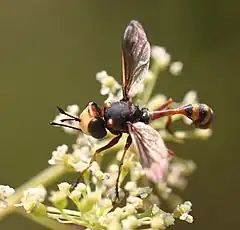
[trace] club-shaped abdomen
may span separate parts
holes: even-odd
[[[212,122],[213,118],[213,112],[211,108],[205,104],[191,104],[184,106],[185,115],[192,120],[196,128],[205,129],[209,128]]]

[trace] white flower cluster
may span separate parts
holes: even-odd
[[[89,166],[91,159],[92,155],[94,152],[96,147],[97,141],[97,140],[90,136],[80,133],[77,139],[76,144],[73,145],[73,149],[72,153],[68,153],[68,146],[64,144],[65,145],[58,146],[56,150],[52,152],[52,156],[50,160],[47,162],[51,165],[65,165],[68,169],[73,170],[77,172],[81,172],[85,170]]]
[[[101,95],[108,95],[108,97],[106,100],[106,102],[114,102],[114,101],[122,99],[122,90],[121,86],[113,77],[108,75],[106,71],[102,71],[96,74],[96,76],[97,82],[98,80],[101,84],[101,89],[100,91]]]
[[[7,185],[0,185],[0,209],[5,208],[8,206],[8,201],[7,199],[14,194],[15,190],[9,186]]]
[[[15,205],[15,206],[20,207],[18,206],[23,206],[25,210],[29,213],[35,214],[37,216],[41,216],[46,215],[46,209],[44,205],[41,203],[44,201],[47,194],[47,192],[43,185],[39,185],[39,186],[34,188],[30,188],[25,191],[24,190],[23,196],[20,203]]]

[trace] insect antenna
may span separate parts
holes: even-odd
[[[57,106],[57,108],[61,114],[67,115],[68,116],[72,118],[73,119],[68,119],[70,120],[74,120],[80,122],[81,122],[81,119],[78,117],[76,117],[67,113],[61,108]],[[64,121],[63,120],[67,121],[67,119],[63,119],[60,121]]]
[[[50,122],[50,125],[56,126],[60,126],[70,128],[75,130],[82,131],[81,129],[76,127],[64,124],[54,122]]]
[[[59,120],[62,122],[71,121],[76,121],[76,119],[72,118],[66,118],[68,119],[63,119]]]

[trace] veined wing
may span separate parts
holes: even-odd
[[[148,179],[154,182],[159,182],[163,181],[166,172],[168,168],[168,151],[165,145],[163,140],[158,132],[150,126],[145,124],[141,122],[130,124],[128,126],[129,130],[133,143],[139,154],[141,164],[143,168]]]
[[[146,35],[142,26],[138,21],[132,20],[127,26],[124,33],[122,44],[122,63],[123,93],[124,99],[128,100],[132,93],[132,89],[136,87],[141,82],[149,67],[150,53],[150,45],[147,39]]]

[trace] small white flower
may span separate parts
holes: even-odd
[[[172,214],[168,213],[167,212],[164,218],[164,222],[166,226],[174,225],[175,220]]]
[[[171,58],[171,57],[169,53],[168,54],[165,48],[160,46],[152,46],[151,51],[151,56],[154,60],[160,67],[160,68],[164,68],[168,66],[170,62]]]
[[[72,105],[67,106],[67,113],[71,114],[72,115],[77,116],[78,112],[79,114],[79,110],[80,110],[78,105],[74,104]]]
[[[71,186],[70,184],[66,182],[61,182],[63,183],[58,184],[59,191],[64,192],[62,193],[68,194],[70,190]]]
[[[187,213],[183,213],[179,218],[181,220],[183,220],[189,223],[193,223],[193,217]]]
[[[184,97],[182,101],[182,105],[194,104],[198,102],[198,99],[197,92],[193,90],[191,90],[187,92]]]
[[[162,215],[159,215],[155,216],[152,218],[151,225],[152,229],[165,229],[164,221]]]
[[[152,210],[152,214],[155,215],[158,213],[160,213],[160,208],[155,204],[153,204]]]
[[[192,203],[190,201],[186,201],[185,200],[184,205],[186,205],[191,208],[192,207]]]
[[[83,183],[78,183],[75,189],[76,190],[81,192],[86,191],[87,186]]]
[[[104,79],[108,77],[108,75],[106,71],[101,71],[97,73],[96,76],[96,80],[100,82],[104,80]]]
[[[124,208],[123,208],[126,214],[129,215],[135,214],[137,212],[134,206],[135,205],[133,205],[129,203],[128,202]]]
[[[199,137],[203,140],[205,140],[209,138],[212,134],[212,129],[195,129],[194,131],[195,135]]]
[[[63,144],[65,145],[58,146],[56,151],[53,151],[52,154],[52,158],[47,162],[51,165],[62,164],[65,160],[67,155],[66,154],[68,150],[68,149],[67,145]]]
[[[108,170],[110,174],[114,174],[118,173],[119,169],[118,165],[116,164],[112,164],[109,166],[109,170]]]
[[[143,206],[143,200],[140,198],[133,196],[130,195],[127,199],[127,202],[131,204],[136,208],[139,209],[137,208],[142,208]]]
[[[0,209],[2,208],[6,208],[8,204],[7,199],[7,198],[11,196],[15,191],[14,189],[7,185],[0,185]]]
[[[34,188],[29,188],[28,190],[24,191],[23,196],[21,199],[21,203],[14,205],[17,206],[23,206],[25,210],[29,213],[33,211],[34,211],[35,208],[37,204],[39,204],[44,201],[46,196],[47,192],[43,185],[39,185],[38,187]]]
[[[39,185],[38,187],[32,188],[27,189],[29,190],[24,191],[23,198],[22,196],[21,203],[25,203],[29,201],[42,202],[44,201],[47,194],[47,192],[43,185]]]
[[[109,96],[106,101],[114,101],[115,96],[117,97],[119,96],[119,92],[121,92],[121,86],[113,77],[108,75],[106,71],[102,71],[96,74],[96,78],[101,84],[101,89],[100,91],[101,95],[109,95]]]
[[[179,61],[178,61],[171,63],[171,64],[169,68],[170,73],[175,76],[176,76],[180,75],[183,67],[183,63]]]
[[[92,172],[93,173],[98,172],[96,171],[100,171],[100,168],[97,162],[95,161],[94,160],[91,164],[90,169]]]
[[[137,186],[136,182],[132,181],[128,181],[130,182],[127,182],[125,186],[125,190],[130,191],[132,191],[136,189],[137,187]]]
[[[79,161],[76,163],[71,163],[71,165],[74,169],[76,172],[82,172],[86,170],[89,166],[89,164],[91,160],[89,157],[89,163],[81,161]]]
[[[134,192],[133,190],[132,195],[137,196],[141,196],[139,197],[143,199],[147,197],[148,197],[152,190],[152,188],[148,187],[138,187]]]
[[[127,219],[122,220],[122,224],[123,230],[125,230],[136,229],[137,225],[137,218],[135,216],[131,215],[127,217]]]

